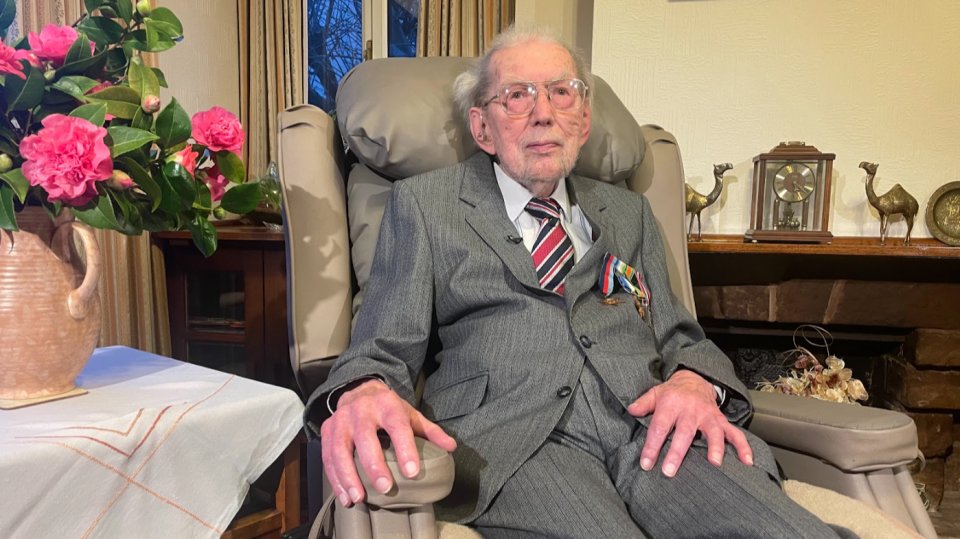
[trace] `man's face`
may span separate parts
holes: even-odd
[[[591,115],[588,102],[575,111],[557,111],[548,100],[544,84],[539,84],[535,106],[529,114],[522,116],[509,116],[496,98],[484,107],[474,107],[470,112],[472,133],[481,149],[498,157],[499,163],[506,173],[537,196],[550,196],[558,180],[567,176],[575,165],[580,149],[589,136]],[[496,94],[505,85],[517,82],[537,82],[576,78],[575,64],[567,51],[561,46],[549,43],[531,42],[498,51],[492,59],[490,66],[494,82],[485,95],[485,101]]]

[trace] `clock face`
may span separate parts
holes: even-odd
[[[773,188],[777,197],[786,202],[791,203],[804,201],[814,192],[816,185],[814,172],[809,166],[798,162],[791,162],[786,164],[777,171],[773,184]]]

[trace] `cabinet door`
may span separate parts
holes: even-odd
[[[172,241],[167,250],[168,297],[171,323],[172,352],[176,359],[259,380],[267,373],[264,364],[263,262],[261,250],[221,247],[209,258],[205,258],[191,245],[180,245]]]

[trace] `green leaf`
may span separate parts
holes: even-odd
[[[120,230],[121,226],[117,220],[112,202],[109,196],[105,194],[101,194],[95,198],[89,203],[81,208],[71,207],[70,210],[80,221],[92,227],[97,228],[111,230]]]
[[[172,162],[166,164],[163,169],[163,174],[177,195],[184,208],[190,208],[197,196],[196,186],[194,180],[186,169],[178,163]]]
[[[182,30],[178,30],[178,28],[172,24],[169,23],[149,18],[145,20],[145,25],[147,29],[148,40],[151,31],[158,33],[158,38],[165,36],[168,38],[173,39],[180,37],[182,34]]]
[[[163,72],[158,68],[150,68],[154,73],[158,80],[160,87],[165,88],[169,87],[166,80]]]
[[[187,227],[190,231],[195,245],[206,258],[210,256],[217,250],[217,235],[216,230],[212,223],[202,216],[196,215],[192,220],[187,223]]]
[[[107,6],[101,6],[99,9],[100,15],[112,19],[116,19],[120,17],[116,12],[113,7]]]
[[[134,201],[133,205],[137,208],[142,220],[142,228],[151,232],[160,232],[169,230],[173,228],[172,224],[167,216],[161,212],[155,213],[151,213],[146,205],[141,201]]]
[[[26,76],[26,81],[15,76],[7,76],[5,84],[5,94],[8,110],[28,110],[38,105],[44,96],[44,78],[39,69],[35,69],[26,60],[20,60],[21,65]]]
[[[148,131],[152,131],[153,117],[151,114],[144,113],[142,108],[138,108],[131,121],[131,127]]]
[[[0,174],[0,179],[1,179],[14,190],[21,203],[25,203],[26,201],[27,193],[30,186],[29,181],[23,174],[20,168]]]
[[[52,220],[55,220],[59,214],[62,207],[62,202],[50,202],[47,198],[46,192],[41,189],[35,192],[39,199],[42,206]]]
[[[133,89],[127,86],[112,86],[89,95],[85,97],[92,102],[101,102],[106,104],[108,108],[107,112],[119,118],[129,120],[133,118],[136,112],[140,107],[140,101],[139,94]]]
[[[16,219],[13,200],[14,192],[12,188],[5,183],[0,183],[0,229],[11,231],[20,231]]]
[[[89,41],[84,35],[80,34],[76,40],[72,44],[67,53],[64,61],[64,65],[88,59],[92,57]]]
[[[51,87],[79,100],[86,101],[87,97],[84,94],[102,83],[90,78],[82,76],[64,76],[52,84]]]
[[[89,56],[73,62],[66,63],[56,71],[57,78],[68,75],[84,75],[95,78],[101,78],[103,70],[109,54],[109,49],[105,49],[94,56]]]
[[[190,118],[174,97],[170,102],[159,114],[156,119],[156,134],[159,136],[158,145],[163,148],[167,148],[186,141],[190,137],[192,128]]]
[[[98,9],[103,2],[103,0],[84,0],[84,5],[86,9],[87,14],[92,14],[97,9]]]
[[[94,16],[85,18],[78,26],[78,30],[82,31],[95,43],[102,46],[108,46],[120,41],[123,31],[123,27],[118,23],[107,17]]]
[[[123,47],[128,47],[147,52],[162,52],[171,48],[177,44],[174,41],[165,35],[161,35],[154,29],[149,36],[147,30],[137,30],[130,33],[130,37],[123,42]],[[148,39],[154,40],[151,45]]]
[[[199,205],[205,208],[212,208],[212,195],[208,185],[204,182],[198,181],[195,183],[197,184],[198,194],[197,201]],[[205,216],[208,212],[205,212]]]
[[[6,39],[7,31],[13,22],[16,16],[16,4],[15,0],[0,0],[0,5],[2,5],[2,9],[0,9],[0,39]]]
[[[117,3],[116,10],[120,18],[127,22],[131,21],[133,17],[133,13],[134,9],[132,0],[118,0]]]
[[[116,157],[123,154],[138,148],[152,141],[157,140],[157,136],[147,131],[130,127],[108,127],[107,131],[112,143],[107,143],[111,151],[111,157]]]
[[[150,167],[155,172],[152,176],[160,189],[161,193],[159,208],[165,212],[170,214],[177,215],[187,207],[181,201],[179,196],[172,186],[170,182],[159,167]]]
[[[143,65],[139,57],[135,57],[130,63],[128,71],[128,78],[129,86],[140,94],[141,101],[148,96],[155,96],[159,97],[160,87],[158,79],[151,69]]]
[[[118,231],[125,235],[140,235],[142,232],[142,220],[138,211],[127,198],[127,191],[119,192],[107,190],[107,192],[112,201],[120,208],[121,214],[117,216],[119,226]]]
[[[151,202],[151,207],[150,211],[156,211],[160,205],[162,198],[162,192],[160,186],[148,172],[131,158],[124,156],[117,159],[115,163],[120,166],[121,170],[129,174],[136,184],[144,191]]]
[[[96,126],[100,127],[103,125],[107,111],[107,106],[103,103],[90,103],[92,104],[83,105],[73,110],[69,115],[73,117],[77,117],[85,119],[89,121]]]
[[[220,206],[231,213],[244,214],[251,212],[255,209],[261,198],[261,191],[259,182],[248,182],[250,183],[241,184],[228,189],[221,200]]]
[[[107,60],[105,64],[105,71],[107,75],[117,79],[126,72],[129,61],[128,50],[122,47],[115,47],[107,51]]]
[[[222,174],[229,180],[234,183],[243,183],[245,179],[245,170],[241,158],[234,153],[226,150],[223,150],[215,153],[216,162]]]
[[[178,18],[170,9],[163,7],[156,7],[151,10],[150,19],[167,23],[173,26],[177,34],[171,37],[177,37],[183,34],[183,26]]]

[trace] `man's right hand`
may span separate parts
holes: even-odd
[[[346,507],[363,500],[364,492],[354,461],[354,448],[366,473],[378,491],[385,494],[393,487],[393,481],[383,456],[383,452],[377,433],[379,429],[385,430],[390,438],[405,477],[414,478],[420,473],[419,458],[413,436],[423,437],[449,452],[456,450],[456,442],[438,426],[431,422],[383,383],[378,380],[370,380],[343,394],[338,400],[336,412],[321,425],[322,458],[326,475],[341,504]]]

